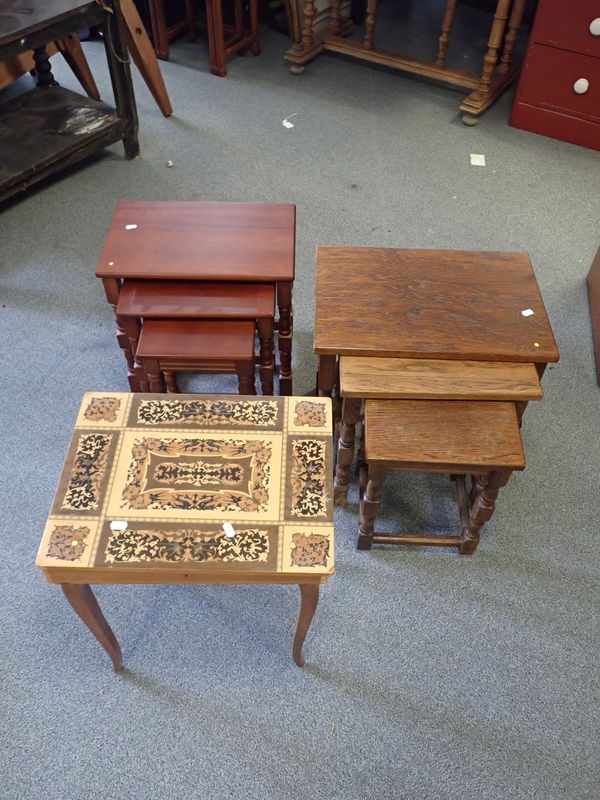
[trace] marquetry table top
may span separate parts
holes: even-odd
[[[50,581],[80,583],[276,583],[321,582],[333,573],[332,458],[332,408],[328,398],[272,397],[241,397],[234,395],[179,395],[90,392],[84,395],[71,443],[36,561]]]

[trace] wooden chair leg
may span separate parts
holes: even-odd
[[[155,53],[133,0],[121,0],[121,9],[125,25],[128,47],[130,54],[161,111],[165,117],[170,116],[173,111]]]
[[[357,549],[362,550],[369,550],[372,546],[374,530],[374,523],[379,512],[381,501],[381,487],[387,473],[386,468],[379,465],[369,465],[368,470],[368,481],[360,502],[359,521],[359,533]]]
[[[499,491],[508,481],[511,475],[512,470],[497,470],[491,473],[485,486],[477,495],[471,508],[468,526],[463,532],[463,538],[458,551],[462,555],[470,555],[475,552],[480,538],[480,530],[484,523],[490,519],[495,509],[495,504]]]
[[[257,326],[260,348],[259,360],[260,364],[259,374],[260,374],[261,387],[263,395],[273,395],[274,358],[274,321],[272,317],[257,319]]]
[[[86,92],[88,96],[96,100],[100,100],[99,90],[98,89],[81,46],[78,36],[75,34],[69,34],[56,42],[58,49]]]
[[[354,455],[356,424],[360,421],[361,413],[361,398],[344,398],[342,408],[342,422],[337,447],[337,458],[334,485],[334,506],[346,506],[350,479],[351,468]]]
[[[251,49],[252,54],[257,57],[261,52],[259,26],[259,4],[258,0],[249,0],[250,25],[250,29],[253,39]]]
[[[255,366],[253,361],[244,361],[242,362],[236,362],[235,367],[236,373],[238,377],[238,391],[240,395],[256,395],[255,376]]]
[[[206,0],[206,6],[208,26],[209,47],[211,64],[210,69],[213,74],[223,77],[227,76],[227,71],[225,55],[224,30],[223,26],[221,0]]]

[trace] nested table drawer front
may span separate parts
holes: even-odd
[[[600,59],[585,56],[542,45],[531,45],[524,67],[519,100],[536,106],[564,112],[590,119],[600,120]]]
[[[600,57],[600,0],[577,0],[573,4],[559,0],[552,3],[542,3],[537,15],[532,36],[533,41],[582,53]]]

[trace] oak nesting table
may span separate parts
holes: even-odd
[[[321,246],[317,251],[315,347],[319,362],[318,387],[321,395],[330,396],[337,383],[337,360],[339,356],[522,363],[534,364],[541,379],[547,363],[559,361],[559,354],[529,256],[521,253]]]
[[[318,603],[319,587],[334,570],[332,499],[332,415],[330,399],[240,397],[233,395],[179,395],[91,392],[84,395],[73,436],[36,562],[51,583],[59,583],[68,601],[111,658],[116,671],[122,669],[121,649],[93,594],[90,584],[299,584],[301,605],[293,646],[293,661],[303,667],[302,646]]]
[[[108,302],[115,310],[124,281],[192,281],[200,283],[266,283],[275,286],[278,312],[278,342],[280,358],[280,392],[284,395],[292,395],[292,289],[295,272],[295,205],[284,204],[177,201],[119,201],[98,264],[96,274],[102,281]],[[135,346],[117,317],[117,338],[127,360],[129,372],[128,379],[132,391],[140,391],[139,374],[134,363]]]

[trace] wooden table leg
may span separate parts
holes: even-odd
[[[262,318],[257,320],[257,328],[260,346],[259,361],[260,366],[259,371],[262,391],[263,395],[273,395],[273,387],[274,365],[273,359],[274,353],[273,336],[274,338],[274,321],[272,317]]]
[[[499,491],[508,481],[512,473],[512,470],[496,470],[490,474],[486,484],[476,494],[471,508],[468,525],[463,532],[463,538],[458,551],[462,555],[470,555],[474,553],[478,545],[480,536],[480,530],[484,523],[490,519],[495,509],[495,504]]]
[[[441,27],[441,33],[438,42],[438,53],[436,61],[436,66],[445,66],[446,62],[446,56],[449,43],[450,34],[453,24],[458,0],[447,0],[446,8]]]
[[[106,13],[106,19],[103,30],[105,48],[115,100],[117,114],[124,122],[123,143],[126,157],[130,159],[136,157],[139,153],[138,130],[138,120],[127,48],[125,42],[125,28],[119,4],[114,2],[113,13]],[[103,0],[109,4],[109,0]]]
[[[334,35],[340,35],[342,26],[341,7],[341,0],[332,0],[330,8],[330,14],[328,22],[328,31]]]
[[[278,337],[280,360],[280,395],[291,396],[293,392],[292,367],[292,331],[293,327],[292,318],[292,282],[288,281],[277,282],[277,302],[279,314],[279,328]]]
[[[88,584],[73,584],[63,583],[61,587],[65,596],[77,614],[108,654],[112,661],[115,671],[120,671],[122,667],[122,654],[118,641],[102,613],[96,598]]]
[[[367,0],[365,21],[364,47],[372,51],[374,48],[374,41],[375,27],[377,8],[377,0]]]
[[[129,337],[123,328],[121,321],[116,315],[116,308],[118,301],[120,290],[120,281],[114,278],[101,278],[108,303],[112,306],[115,316],[117,331],[117,340],[120,347],[123,351],[127,363],[128,371],[128,381],[132,392],[136,392],[143,391],[140,385],[139,374],[139,369],[136,374],[135,363],[135,354]]]
[[[319,396],[327,397],[331,397],[336,383],[336,355],[319,355],[318,360],[318,385],[317,387]]]
[[[355,434],[356,424],[360,421],[361,413],[361,398],[344,398],[342,409],[342,424],[337,446],[337,459],[334,483],[334,506],[345,506],[347,502],[351,468],[354,455],[355,443]]]
[[[305,663],[302,654],[302,648],[316,610],[319,598],[319,584],[314,584],[299,584],[301,596],[301,606],[295,635],[293,645],[293,659],[297,666],[304,667]]]
[[[381,488],[387,472],[386,468],[378,464],[372,464],[368,466],[368,480],[363,494],[361,498],[359,513],[359,535],[357,545],[357,549],[364,550],[370,550],[373,542],[374,528],[374,523],[379,511],[381,503]]]
[[[518,34],[518,31],[522,21],[526,0],[514,0],[514,4],[508,22],[508,27],[504,43],[503,51],[500,58],[500,63],[498,68],[500,73],[508,73],[511,67],[512,55]]]

